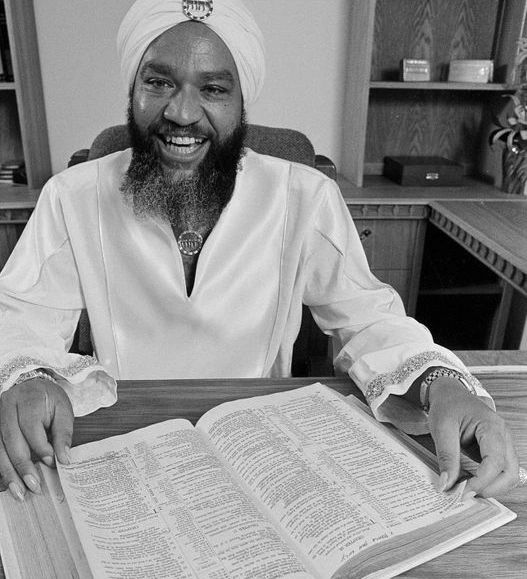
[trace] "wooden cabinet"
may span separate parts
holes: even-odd
[[[372,272],[381,280],[393,286],[401,296],[409,315],[415,314],[426,223],[427,205],[397,204],[353,204],[348,206],[362,241]]]
[[[43,94],[33,6],[33,0],[0,0],[5,9],[14,77],[14,82],[0,82],[0,163],[15,158],[24,158],[29,189],[40,188],[51,174],[51,167],[46,119]],[[9,185],[0,185],[0,191]]]
[[[506,102],[500,96],[514,89],[517,42],[524,32],[526,1],[520,0],[351,0],[350,5],[350,33],[341,173],[354,184],[362,187],[371,175],[382,175],[383,160],[386,155],[436,155],[446,157],[462,164],[467,175],[474,175],[491,181],[499,176],[498,156],[489,149],[486,140],[491,127],[491,112],[498,112]],[[447,82],[448,64],[452,59],[492,59],[494,63],[494,83],[488,84]],[[399,82],[400,61],[404,58],[428,59],[431,65],[431,82]]]
[[[416,317],[430,329],[438,342],[451,349],[501,349],[509,313],[512,292],[509,285],[487,266],[438,228],[431,224],[426,233],[425,248],[426,259],[423,264]]]

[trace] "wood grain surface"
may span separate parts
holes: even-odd
[[[464,233],[474,237],[521,272],[527,275],[527,198],[512,205],[498,201],[468,202],[431,202],[431,209],[438,212],[460,228]]]
[[[76,444],[124,432],[170,418],[183,417],[196,421],[203,412],[219,403],[243,397],[281,391],[299,387],[317,380],[312,378],[276,379],[125,381],[119,382],[119,400],[113,407],[99,410],[91,415],[76,419],[74,440]],[[519,579],[524,577],[527,566],[527,487],[520,487],[498,499],[518,514],[516,520],[492,532],[434,560],[405,573],[403,577],[425,578],[502,578]],[[513,434],[521,463],[527,466],[527,373],[519,374],[485,375],[480,378],[493,396],[500,413],[507,422]],[[517,356],[499,358],[499,353],[493,357],[480,353],[461,352],[461,357],[468,363],[477,363],[482,360],[505,362],[518,361]],[[349,379],[321,378],[324,383],[344,394],[360,394]]]
[[[14,73],[21,132],[28,182],[31,187],[41,187],[51,175],[51,165],[43,90],[42,85],[37,34],[34,12],[33,0],[4,0],[6,11]]]
[[[377,0],[375,12],[374,37],[374,47],[372,57],[372,80],[397,80],[400,60],[405,58],[428,59],[431,64],[431,76],[434,81],[444,80],[448,63],[453,59],[491,59],[495,32],[499,16],[500,0],[407,0],[403,2],[395,2],[391,0]]]
[[[77,419],[75,438],[76,443],[100,438],[170,418],[177,417],[187,417],[194,421],[207,409],[225,401],[247,396],[295,388],[310,383],[315,380],[298,378],[277,380],[216,380],[194,381],[120,382],[120,400],[113,408],[103,409],[90,416]],[[518,514],[516,520],[474,541],[404,574],[403,577],[480,578],[524,578],[527,567],[527,487],[521,487],[498,499]],[[482,381],[494,397],[498,410],[507,422],[512,432],[521,462],[527,467],[527,374],[507,374],[498,376],[482,376]],[[344,394],[357,393],[356,389],[348,379],[322,378],[324,383]]]
[[[216,380],[194,381],[120,382],[120,401],[112,408],[99,410],[96,414],[76,420],[75,442],[82,442],[125,431],[173,417],[187,417],[194,421],[206,410],[222,402],[242,397],[295,388],[310,383],[315,380],[298,378],[277,380]],[[470,543],[402,575],[406,577],[477,578],[523,578],[527,569],[527,487],[521,487],[498,499],[518,514],[516,520]],[[483,376],[482,381],[493,395],[500,413],[506,420],[512,432],[521,462],[527,467],[527,375],[508,374],[499,376]],[[321,378],[324,383],[344,394],[357,393],[357,389],[347,379]]]

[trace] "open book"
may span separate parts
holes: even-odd
[[[0,492],[0,548],[8,578],[76,577],[115,578],[274,578],[391,577],[437,556],[514,519],[516,515],[492,499],[462,498],[463,483],[448,493],[438,493],[434,458],[406,437],[374,420],[355,397],[345,398],[319,383],[296,390],[225,403],[207,412],[194,427],[188,420],[173,420],[71,449],[72,463],[55,471],[42,466],[45,482],[43,496],[33,496],[20,503]]]

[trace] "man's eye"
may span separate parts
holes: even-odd
[[[171,86],[170,82],[165,79],[159,78],[149,78],[145,80],[145,84],[154,88],[160,89],[164,88],[168,88]]]
[[[216,85],[207,85],[204,89],[205,92],[213,96],[220,96],[226,94],[227,90],[223,87]]]

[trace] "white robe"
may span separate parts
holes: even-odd
[[[362,389],[378,418],[390,418],[380,406],[390,393],[402,394],[427,367],[440,365],[460,369],[480,389],[458,358],[435,343],[426,328],[407,316],[397,292],[371,275],[357,232],[336,183],[312,168],[247,151],[232,198],[205,243],[198,260],[194,289],[187,297],[182,259],[170,225],[159,218],[137,218],[118,188],[132,156],[129,150],[72,167],[52,178],[44,188],[29,223],[0,276],[0,386],[8,389],[21,373],[37,367],[51,368],[71,398],[76,416],[116,401],[115,379],[154,379],[243,377],[276,377],[289,375],[293,345],[299,329],[303,303],[309,305],[317,323],[337,344],[336,368],[349,374]],[[96,359],[68,353],[82,308],[88,308]]]

